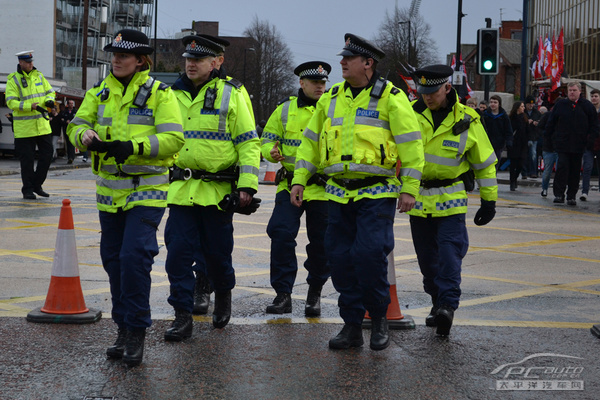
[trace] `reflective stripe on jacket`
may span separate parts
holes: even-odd
[[[256,132],[253,118],[247,107],[242,91],[224,80],[216,77],[205,84],[194,99],[187,90],[175,89],[184,128],[185,143],[176,162],[177,166],[183,169],[187,168],[207,171],[213,173],[224,170],[239,164],[240,174],[237,187],[258,190],[258,176],[260,160],[260,142]],[[191,179],[186,181],[178,180],[171,183],[167,203],[186,206],[199,205],[206,206],[217,205],[225,195],[231,193],[233,185],[229,182],[206,181]],[[216,96],[213,109],[204,109],[205,97],[208,89],[216,89]]]
[[[281,163],[286,170],[292,172],[294,171],[297,151],[303,139],[303,133],[314,113],[315,107],[311,105],[306,105],[302,107],[298,107],[298,99],[295,95],[286,101],[279,105],[270,117],[263,131],[261,151],[263,156],[270,162],[277,162],[271,157],[270,152],[276,142],[279,142],[280,153],[286,158]],[[325,187],[314,184],[306,187],[302,198],[307,201],[314,200],[325,200]],[[278,184],[277,192],[288,189],[288,181],[284,180]]]
[[[451,111],[442,122],[440,126],[434,131],[431,111],[427,108],[422,100],[413,103],[413,107],[421,128],[425,149],[425,164],[422,177],[422,181],[445,180],[453,180],[472,168],[479,186],[479,191],[482,199],[492,201],[498,200],[495,164],[497,160],[492,146],[480,120],[479,114],[470,108],[459,103],[457,95],[452,91],[452,96],[457,96]],[[429,215],[436,217],[458,214],[467,212],[467,195],[463,181],[458,181],[446,186],[426,189],[422,186],[417,197],[415,207],[408,214],[422,217]],[[464,120],[470,120],[469,129],[454,133],[453,128],[457,123]]]
[[[354,99],[350,87],[345,82],[337,84],[320,98],[313,117],[304,133],[304,138],[296,156],[295,174],[293,184],[306,185],[307,180],[322,166],[325,174],[331,177],[346,179],[360,179],[376,176],[387,177],[387,184],[379,183],[353,190],[348,190],[329,179],[327,186],[327,198],[346,204],[350,199],[398,197],[400,193],[406,193],[416,196],[424,162],[423,147],[419,126],[406,95],[387,81],[374,77],[370,86],[363,90]],[[396,164],[399,160],[401,164],[400,174],[402,183],[396,178]]]
[[[43,109],[47,100],[55,101],[55,93],[50,85],[41,72],[35,69],[27,73],[23,71],[11,73],[7,78],[6,89],[5,93],[7,106],[13,111],[13,126],[15,138],[23,138],[39,136],[49,134],[52,132],[48,119],[47,121],[40,112],[31,109],[32,103],[38,103]]]
[[[149,77],[148,70],[136,73],[126,88],[111,74],[92,89],[88,90],[82,104],[66,130],[72,143],[83,151],[88,150],[81,142],[83,133],[89,129],[95,130],[102,141],[132,141],[134,154],[127,159],[124,164],[117,165],[112,157],[104,161],[105,153],[91,152],[93,172],[97,175],[96,183],[98,209],[102,211],[116,212],[120,209],[126,210],[138,205],[158,207],[167,207],[168,167],[172,165],[178,151],[184,143],[181,120],[176,99],[171,89],[158,81],[154,81],[151,94],[144,108],[136,107],[133,103],[140,86],[145,84]]]

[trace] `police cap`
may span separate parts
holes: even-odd
[[[117,32],[112,42],[102,49],[106,52],[127,53],[131,54],[148,55],[153,53],[154,49],[150,46],[148,37],[142,32],[132,29],[123,29]]]
[[[219,37],[215,37],[210,35],[204,34],[199,34],[198,36],[202,37],[211,41],[215,43],[221,48],[221,52],[224,52],[226,48],[230,45],[229,41]]]
[[[33,50],[30,50],[21,52],[15,54],[18,58],[18,60],[22,60],[28,62],[32,62],[33,60]]]
[[[429,65],[415,71],[414,74],[416,78],[417,86],[417,92],[420,94],[430,94],[435,92],[444,84],[449,81],[449,77],[453,74],[453,70],[450,66],[439,64],[435,65]]]
[[[328,63],[320,61],[309,61],[311,62],[306,62],[299,65],[294,69],[294,74],[298,76],[302,79],[304,78],[312,80],[320,80],[324,81],[328,80],[328,76],[331,71],[331,67]]]
[[[195,35],[190,35],[183,38],[182,41],[185,46],[185,52],[181,55],[186,58],[193,58],[216,57],[223,49],[216,43],[203,37]]]
[[[336,54],[339,56],[354,56],[359,55],[374,59],[377,63],[378,62],[385,57],[384,51],[374,44],[367,40],[359,36],[349,33],[345,33],[345,45],[342,51]]]

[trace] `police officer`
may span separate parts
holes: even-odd
[[[417,121],[405,94],[379,75],[375,68],[384,55],[384,51],[357,35],[345,34],[345,47],[340,51],[343,82],[336,84],[320,98],[297,153],[291,198],[293,204],[300,206],[310,178],[321,164],[329,178],[326,188],[326,196],[329,200],[327,231],[325,237],[325,247],[330,265],[333,285],[340,294],[338,304],[345,324],[340,333],[328,342],[331,349],[343,349],[362,346],[363,340],[361,326],[366,309],[372,318],[370,348],[380,351],[390,345],[386,313],[390,300],[389,283],[387,279],[387,257],[394,247],[393,224],[397,198],[399,211],[406,212],[413,207],[418,190],[424,159],[421,135]],[[396,176],[396,164],[400,161],[402,185]]]
[[[271,239],[270,268],[271,285],[277,294],[272,304],[267,307],[266,312],[275,314],[290,313],[292,309],[291,295],[298,268],[295,247],[302,214],[306,211],[306,225],[309,242],[306,248],[307,259],[304,265],[308,272],[307,282],[309,287],[304,313],[308,317],[316,317],[321,315],[320,300],[322,287],[330,275],[324,248],[324,237],[327,226],[327,203],[325,197],[325,187],[326,177],[320,173],[313,175],[304,192],[304,200],[300,208],[293,206],[290,201],[290,184],[293,178],[297,150],[303,138],[302,134],[314,114],[316,103],[325,91],[327,78],[332,66],[322,61],[312,61],[301,64],[295,68],[294,72],[300,79],[300,88],[297,96],[293,96],[280,103],[267,122],[263,133],[261,150],[263,157],[269,161],[283,164],[275,179],[278,185],[273,213],[267,227],[267,233]]]
[[[194,303],[193,314],[206,314],[210,305],[210,296],[213,290],[206,275],[206,264],[201,254],[195,255],[195,263],[192,267],[196,275],[196,282],[194,290]],[[253,109],[250,97],[245,87],[238,80],[227,75],[224,67],[222,66],[225,60],[224,54],[226,49],[230,44],[229,41],[220,37],[216,37],[206,34],[199,34],[198,36],[209,40],[215,44],[213,48],[218,49],[215,61],[215,69],[218,74],[219,78],[232,83],[236,86],[240,86],[241,91],[253,121],[254,117]]]
[[[177,153],[184,143],[181,120],[176,98],[168,86],[149,77],[152,48],[146,35],[136,30],[124,29],[118,32],[111,43],[104,47],[104,51],[112,52],[112,69],[109,75],[88,91],[81,106],[68,127],[68,139],[82,151],[91,150],[93,173],[97,175],[96,183],[101,235],[100,251],[103,265],[109,277],[112,301],[112,318],[118,326],[118,340],[106,350],[109,358],[122,359],[129,367],[142,363],[146,327],[151,325],[150,304],[151,272],[153,260],[159,251],[156,234],[167,204],[169,169]]]
[[[426,326],[437,326],[437,335],[448,335],[452,324],[454,311],[458,308],[460,295],[461,265],[468,248],[468,239],[465,218],[467,210],[467,191],[472,191],[475,177],[478,183],[481,199],[481,207],[475,217],[475,224],[484,225],[491,221],[495,214],[495,202],[497,198],[497,188],[495,166],[497,159],[477,112],[459,102],[458,95],[447,80],[453,72],[451,67],[443,65],[431,65],[415,71],[418,92],[423,97],[412,104],[419,123],[425,147],[425,165],[415,207],[409,212],[412,237],[423,279],[425,292],[431,296],[433,305],[430,313],[426,318]],[[471,168],[474,172],[474,178],[470,172]]]
[[[256,134],[253,120],[243,98],[241,87],[236,82],[221,80],[215,68],[219,47],[213,42],[193,34],[184,38],[186,71],[173,85],[184,124],[185,144],[173,169],[172,183],[169,189],[168,200],[170,211],[165,231],[165,242],[168,250],[166,268],[171,286],[168,302],[175,308],[175,320],[165,334],[166,341],[180,341],[192,335],[192,325],[193,297],[195,280],[192,269],[192,262],[201,258],[206,264],[207,274],[215,293],[215,305],[213,313],[213,327],[224,328],[229,321],[231,313],[231,291],[235,285],[235,276],[232,264],[233,236],[233,211],[248,212],[248,207],[256,207],[256,200],[252,197],[257,192],[260,151],[259,139]]]
[[[50,124],[46,107],[54,108],[55,93],[50,85],[41,72],[36,69],[33,64],[33,50],[16,53],[18,60],[17,71],[8,76],[5,93],[7,106],[13,111],[13,128],[15,140],[15,149],[20,161],[21,175],[23,185],[21,190],[24,199],[36,199],[35,193],[43,197],[49,197],[48,193],[43,190],[42,186],[46,179],[49,168],[52,161],[53,150]],[[36,145],[39,150],[37,166],[34,170]]]

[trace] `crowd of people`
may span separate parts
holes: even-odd
[[[543,140],[544,158],[557,154],[557,172],[554,187],[555,203],[566,195],[570,205],[577,191],[574,170],[584,155],[584,166],[589,167],[600,147],[596,110],[600,107],[599,91],[593,104],[579,97],[578,85],[569,86],[569,96],[546,115],[533,107],[533,99],[515,103],[508,114],[502,107],[502,98],[493,95],[488,103],[470,100],[464,106],[449,81],[453,69],[444,65],[428,65],[415,71],[420,98],[414,102],[376,71],[385,51],[363,37],[347,33],[340,53],[343,81],[325,90],[332,67],[324,61],[308,61],[294,68],[300,84],[297,94],[281,101],[268,120],[255,124],[251,102],[243,83],[227,75],[222,66],[229,41],[206,35],[190,35],[182,39],[185,71],[171,87],[149,76],[152,49],[148,37],[135,29],[122,29],[103,50],[112,53],[112,72],[88,91],[78,110],[71,99],[60,114],[54,104],[54,92],[33,65],[32,52],[18,53],[19,68],[7,84],[7,101],[14,112],[16,145],[21,160],[24,199],[50,195],[41,189],[50,163],[57,155],[52,140],[66,124],[70,145],[90,154],[101,228],[100,255],[110,283],[113,319],[117,328],[116,340],[106,351],[107,356],[133,367],[142,363],[146,330],[151,324],[150,275],[154,258],[158,253],[157,229],[168,206],[165,237],[167,251],[166,270],[170,285],[169,303],[176,314],[163,339],[178,342],[193,336],[193,314],[207,314],[212,291],[215,295],[212,325],[222,330],[230,320],[235,274],[232,261],[234,213],[251,214],[259,208],[258,177],[260,158],[280,164],[274,208],[266,230],[271,240],[270,280],[276,296],[265,312],[279,315],[292,312],[291,296],[298,269],[295,248],[301,217],[306,214],[308,290],[304,311],[307,317],[319,317],[321,289],[329,277],[339,294],[338,307],[345,326],[328,342],[331,349],[346,349],[364,345],[361,324],[367,311],[372,321],[369,348],[383,351],[390,343],[386,314],[389,303],[388,258],[394,247],[393,225],[396,212],[407,213],[425,291],[433,304],[425,325],[436,328],[437,335],[448,336],[460,301],[461,266],[469,245],[466,223],[468,194],[478,184],[481,203],[473,222],[481,226],[494,219],[498,191],[496,173],[503,150],[508,149],[511,191],[516,189],[518,175],[537,176],[537,143]],[[38,108],[41,101],[52,110],[48,119]],[[33,170],[33,150],[41,149],[37,169]]]

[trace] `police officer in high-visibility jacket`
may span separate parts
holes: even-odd
[[[7,77],[6,90],[6,102],[13,114],[13,128],[15,140],[15,150],[20,161],[21,175],[23,185],[21,190],[24,199],[36,199],[35,193],[43,197],[49,197],[48,193],[43,190],[42,186],[46,179],[53,153],[51,129],[48,119],[48,112],[46,107],[54,108],[55,93],[43,74],[36,69],[33,64],[33,50],[21,52],[16,54],[19,63],[16,71]],[[37,165],[34,170],[36,145],[39,151]]]
[[[82,151],[91,150],[92,169],[96,176],[96,197],[101,227],[100,255],[109,277],[113,307],[112,316],[118,327],[118,336],[115,344],[107,349],[108,358],[122,359],[129,366],[139,365],[142,361],[146,328],[152,325],[149,302],[153,259],[159,252],[156,233],[167,205],[167,192],[169,184],[169,169],[184,141],[180,114],[175,96],[168,86],[149,77],[150,56],[153,50],[146,35],[136,30],[124,29],[116,33],[113,42],[104,47],[104,51],[113,52],[111,73],[87,92],[83,102],[67,130],[70,141]]]
[[[215,291],[215,304],[213,314],[213,327],[224,328],[229,321],[231,313],[231,291],[235,285],[235,276],[232,264],[233,238],[233,227],[232,220],[234,211],[249,213],[256,210],[258,200],[252,197],[257,192],[260,151],[260,146],[252,118],[243,98],[240,85],[235,81],[221,80],[215,70],[215,58],[219,50],[215,43],[198,36],[192,35],[184,38],[186,71],[173,85],[184,125],[185,143],[173,168],[172,181],[168,196],[170,211],[165,230],[165,241],[168,251],[166,263],[166,269],[171,285],[168,301],[175,310],[175,319],[164,335],[166,341],[180,341],[191,336],[192,328],[193,295],[195,283],[192,265],[198,258],[198,249],[206,264],[208,278]]]
[[[454,313],[459,304],[462,260],[468,250],[468,237],[465,219],[467,211],[467,191],[473,191],[474,179],[478,182],[482,205],[475,217],[475,225],[484,225],[491,221],[495,214],[495,203],[497,199],[496,156],[477,112],[459,103],[457,94],[447,79],[453,72],[451,67],[443,65],[431,65],[415,71],[417,90],[423,97],[412,104],[420,125],[425,146],[425,163],[421,184],[414,209],[409,212],[413,241],[423,279],[425,292],[431,296],[433,305],[430,313],[426,318],[426,326],[437,326],[437,335],[449,335]]]
[[[292,203],[300,206],[308,179],[322,166],[329,177],[326,188],[326,195],[329,200],[328,221],[325,243],[333,285],[340,294],[338,304],[345,324],[341,332],[328,342],[331,349],[343,349],[362,346],[363,340],[361,326],[366,309],[372,318],[370,347],[375,350],[385,349],[390,343],[386,313],[390,300],[389,283],[387,279],[387,257],[394,247],[393,225],[397,198],[400,212],[407,212],[413,207],[418,190],[424,161],[423,148],[419,126],[406,95],[376,72],[376,63],[384,57],[384,52],[375,45],[356,35],[346,33],[344,49],[340,52],[343,82],[336,84],[320,98],[297,153],[291,198]],[[400,180],[396,177],[396,164],[401,161]]]
[[[193,314],[207,314],[210,303],[210,296],[213,290],[206,274],[206,264],[200,252],[195,257],[195,262],[193,269],[196,275],[196,282],[194,290],[194,303]],[[220,78],[227,81],[231,81],[235,86],[239,86],[253,121],[254,121],[254,115],[253,108],[250,97],[244,85],[236,79],[227,75],[226,69],[222,66],[225,60],[225,49],[231,45],[229,41],[221,37],[217,37],[206,34],[200,34],[197,36],[210,40],[218,46],[213,47],[218,50],[215,60],[215,68],[216,72]]]
[[[321,315],[320,302],[321,291],[330,274],[324,247],[324,238],[327,225],[327,201],[325,197],[325,185],[327,178],[321,173],[315,174],[306,186],[302,206],[297,208],[290,203],[290,184],[293,178],[297,150],[303,138],[303,133],[314,113],[316,104],[325,91],[327,78],[332,66],[322,61],[303,62],[293,70],[300,79],[300,88],[297,95],[283,101],[271,115],[263,131],[261,151],[264,158],[271,162],[281,163],[282,167],[277,174],[276,183],[278,184],[274,210],[267,227],[267,232],[271,240],[270,265],[270,276],[271,284],[277,294],[271,305],[267,307],[266,312],[275,314],[292,313],[291,295],[298,268],[295,247],[302,214],[306,211],[306,226],[309,243],[306,247],[307,257],[304,267],[308,270],[307,282],[309,286],[304,315],[308,317],[316,317]]]

